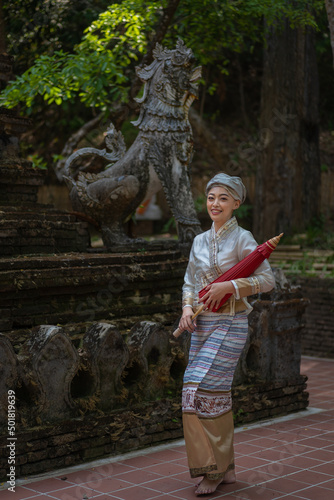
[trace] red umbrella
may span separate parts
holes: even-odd
[[[267,241],[260,245],[253,251],[243,259],[227,271],[220,276],[210,284],[227,281],[239,278],[246,278],[250,276],[265,259],[269,258],[270,254],[276,247],[284,233],[281,234]],[[212,311],[215,312],[220,309],[225,302],[230,298],[232,294],[226,294],[221,301],[218,306],[213,308]],[[205,309],[205,305],[204,303],[192,317],[192,321]],[[199,298],[203,297],[207,291],[207,286],[199,292]],[[182,332],[179,328],[173,333],[174,337],[178,337]]]

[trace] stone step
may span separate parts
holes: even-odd
[[[303,252],[293,252],[295,253],[279,252],[277,254],[275,250],[270,256],[269,260],[272,261],[277,261],[277,262],[285,260],[289,260],[293,261],[302,259],[304,255]]]
[[[87,249],[90,245],[90,237],[87,223],[77,220],[73,214],[58,211],[47,207],[42,210],[38,206],[34,209],[31,207],[20,208],[6,207],[1,207],[0,214],[0,256],[12,256],[38,254],[49,254],[67,252],[87,251]]]
[[[3,222],[16,223],[23,220],[22,219],[31,221],[38,220],[73,222],[78,221],[75,215],[68,212],[61,212],[52,208],[51,206],[37,205],[32,208],[28,206],[17,209],[14,207],[0,207],[0,221]]]
[[[313,274],[314,276],[327,277],[333,276],[334,264],[333,262],[334,250],[310,249],[303,249],[298,245],[285,246],[281,244],[271,255],[269,260],[275,267],[275,265],[283,269],[288,274]],[[295,269],[295,267],[298,262],[305,263],[305,269]]]
[[[324,262],[322,263],[319,262],[315,263],[311,266],[315,269],[324,269],[329,270],[334,269],[334,264]]]
[[[178,250],[119,254],[94,254],[68,253],[67,255],[37,256],[12,259],[0,259],[0,329],[4,331],[36,326],[40,324],[78,323],[89,321],[155,314],[165,314],[172,311],[180,311],[182,285],[187,261]]]
[[[285,245],[280,243],[276,248],[274,253],[282,251],[284,252],[289,251],[293,251],[297,250],[297,251],[301,249],[301,245]]]
[[[33,205],[37,203],[38,193],[38,188],[45,182],[46,172],[43,170],[32,168],[32,163],[21,159],[17,159],[17,161],[13,161],[13,164],[5,164],[0,160],[0,206],[19,206],[23,203]]]
[[[18,256],[14,259],[8,258],[4,258],[0,259],[0,271],[17,270],[48,269],[79,268],[83,267],[87,268],[112,265],[135,264],[144,262],[147,263],[154,263],[157,259],[159,262],[180,261],[185,261],[179,248],[175,248],[170,250],[159,250],[139,252],[117,253],[100,252],[93,252],[71,253],[61,255],[35,256],[24,257]]]

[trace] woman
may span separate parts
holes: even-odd
[[[182,399],[182,403],[184,434],[191,477],[203,476],[202,480],[197,486],[196,495],[212,494],[219,484],[235,482],[233,440],[233,424],[231,390],[234,372],[248,335],[248,314],[252,309],[244,297],[260,292],[270,291],[275,285],[274,277],[267,259],[262,263],[251,277],[208,285],[215,279],[253,251],[258,246],[251,233],[239,227],[233,212],[245,200],[246,190],[240,178],[219,173],[208,182],[206,189],[208,213],[213,222],[211,229],[199,235],[194,239],[185,276],[183,290],[183,312],[179,325],[180,330],[189,330],[192,334],[188,365],[185,372]],[[199,306],[198,292],[206,286],[206,293],[200,301],[205,303],[205,311],[197,317],[197,321],[193,324],[191,318]],[[232,294],[231,298],[214,314],[212,310],[226,294]]]

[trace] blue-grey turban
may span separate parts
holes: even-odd
[[[228,188],[232,189],[233,192],[231,193],[234,198],[238,200],[242,203],[245,201],[246,195],[246,189],[240,177],[233,176],[229,176],[228,174],[223,173],[219,173],[213,177],[208,183],[206,187],[206,195],[211,187],[218,186],[224,186]]]

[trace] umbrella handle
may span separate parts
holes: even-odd
[[[205,306],[203,303],[194,315],[193,315],[191,319],[192,321],[204,310]],[[179,335],[184,331],[179,328],[178,328],[173,332],[173,336],[176,338],[180,336]]]

